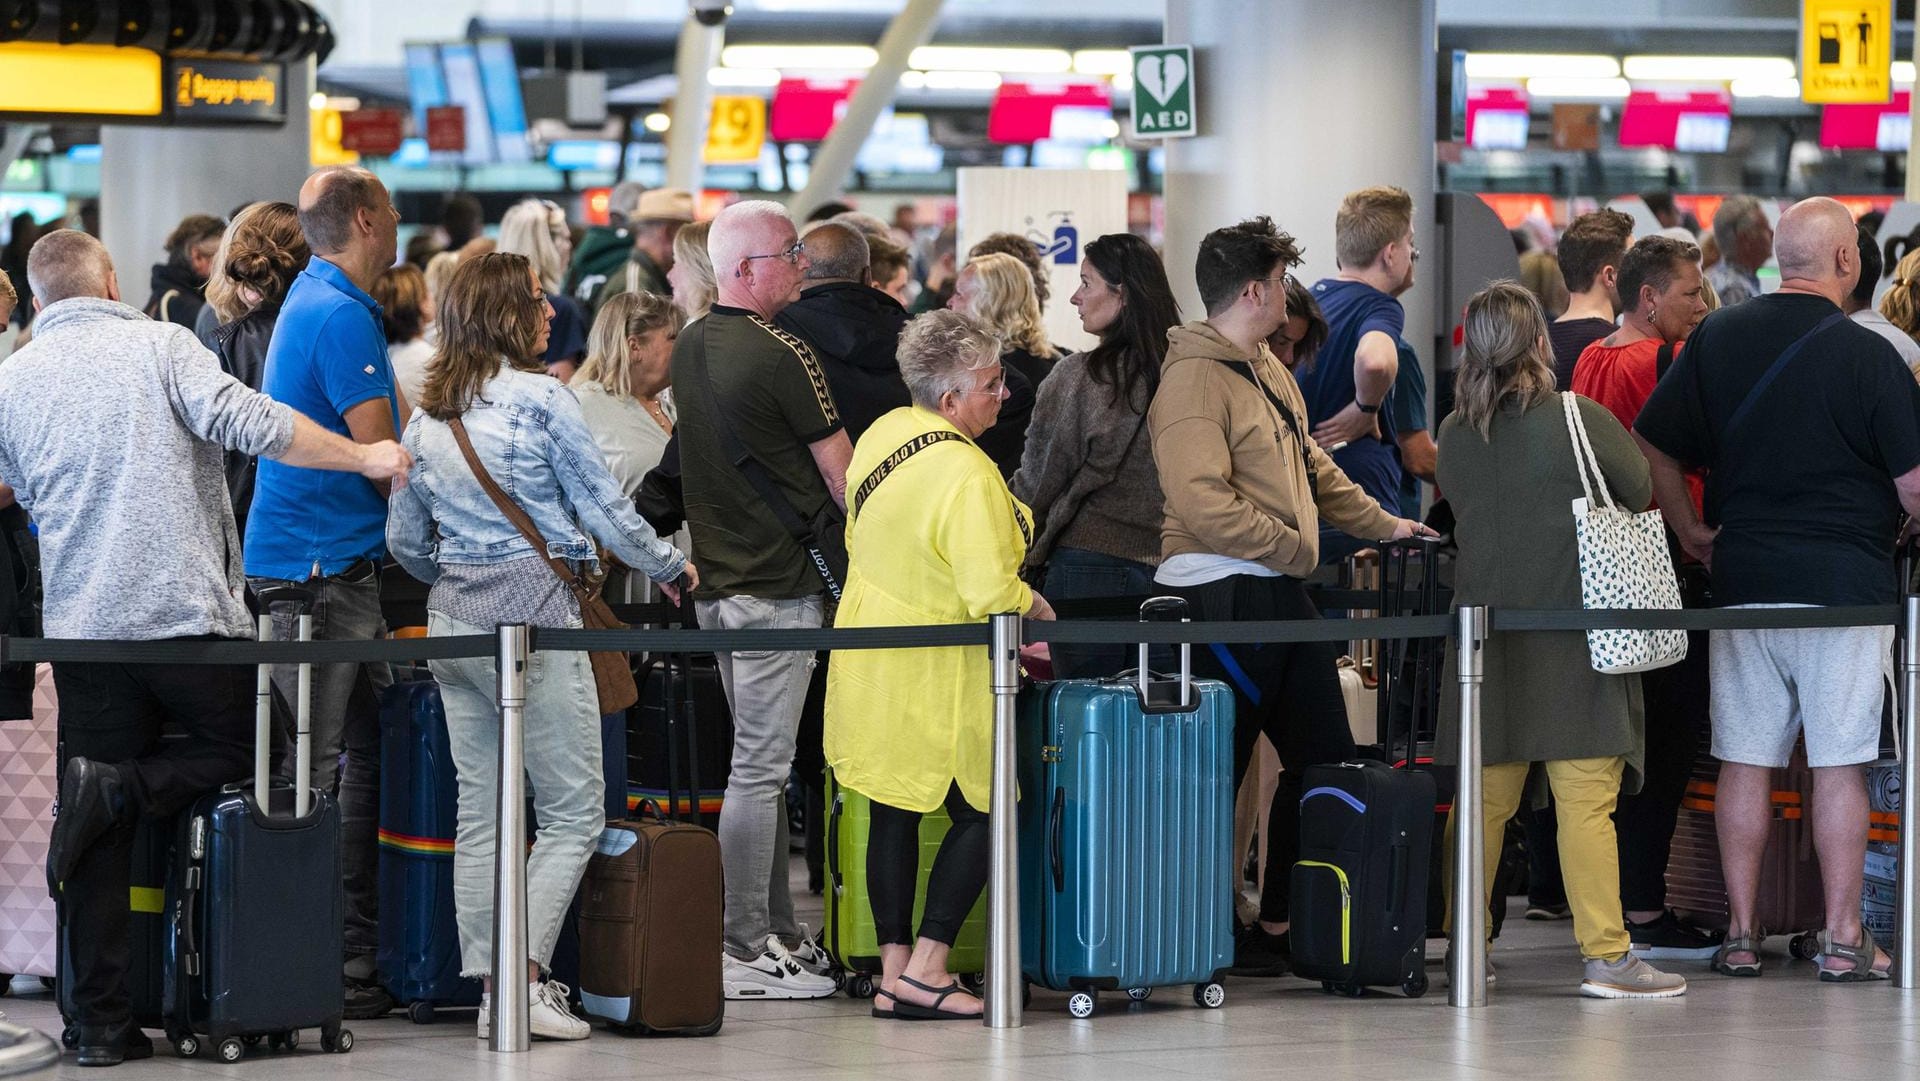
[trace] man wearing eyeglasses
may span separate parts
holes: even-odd
[[[826,582],[802,533],[827,531],[844,509],[846,468],[853,451],[820,363],[808,343],[776,326],[773,319],[797,297],[810,262],[792,221],[777,203],[753,200],[729,207],[714,219],[708,241],[719,301],[708,315],[681,332],[672,355],[672,377],[678,408],[685,515],[703,575],[694,597],[701,626],[722,629],[810,628],[822,625]],[[732,762],[719,827],[725,884],[723,988],[734,999],[824,998],[835,991],[824,952],[800,934],[789,892],[784,791],[815,656],[804,651],[718,653],[716,660],[735,724]]]
[[[1385,408],[1399,372],[1399,345],[1406,318],[1398,297],[1412,287],[1419,254],[1413,231],[1413,202],[1408,192],[1397,187],[1375,186],[1352,192],[1343,199],[1335,223],[1336,274],[1310,287],[1330,327],[1314,369],[1298,380],[1308,408],[1311,437],[1366,493],[1385,506],[1398,506],[1402,469],[1394,453],[1395,431]],[[1325,526],[1321,546],[1322,562],[1342,560],[1364,546],[1361,541]]]

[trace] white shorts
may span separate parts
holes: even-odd
[[[1711,630],[1710,641],[1711,712],[1714,756],[1723,761],[1774,768],[1787,766],[1797,736],[1804,736],[1809,766],[1826,767],[1871,763],[1879,757],[1880,732],[1894,693],[1892,658],[1894,630],[1890,625],[1834,628]],[[1756,604],[1741,608],[1786,608],[1806,605]]]

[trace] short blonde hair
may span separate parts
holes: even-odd
[[[1455,381],[1455,410],[1461,421],[1488,439],[1494,414],[1509,401],[1523,410],[1551,397],[1556,388],[1550,347],[1546,345],[1547,323],[1538,300],[1526,287],[1511,279],[1495,282],[1468,300],[1464,321],[1464,348]]]
[[[1020,348],[1040,358],[1052,358],[1056,353],[1045,332],[1039,303],[1028,268],[1016,257],[1002,253],[973,256],[964,268],[975,272],[978,291],[970,314],[1002,336],[1006,349]]]
[[[461,260],[459,253],[454,251],[442,251],[434,255],[428,262],[425,272],[427,293],[437,306],[440,300],[445,294],[447,285],[450,281]]]
[[[1895,267],[1892,285],[1880,300],[1879,311],[1892,323],[1911,336],[1920,333],[1920,247],[1903,256]]]
[[[1371,186],[1348,194],[1343,200],[1336,216],[1335,237],[1337,263],[1342,269],[1357,270],[1371,265],[1388,246],[1404,237],[1412,226],[1413,200],[1406,190],[1392,186]]]
[[[628,364],[627,341],[661,329],[667,330],[670,337],[677,335],[685,321],[679,309],[668,298],[645,291],[617,293],[607,300],[596,317],[589,336],[586,360],[576,372],[575,381],[595,381],[616,397],[634,398],[629,379],[632,367]]]

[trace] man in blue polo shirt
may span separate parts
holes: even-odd
[[[1414,243],[1412,198],[1401,188],[1382,186],[1362,189],[1345,196],[1336,219],[1336,276],[1315,283],[1311,290],[1329,326],[1328,339],[1318,352],[1314,369],[1299,380],[1314,438],[1348,477],[1384,507],[1399,507],[1402,470],[1396,455],[1396,431],[1383,408],[1396,383],[1405,314],[1397,297],[1412,287],[1419,253]],[[1323,564],[1345,559],[1366,544],[1323,524],[1320,550]]]
[[[314,172],[299,192],[298,216],[313,257],[287,293],[267,354],[262,391],[330,430],[363,444],[393,439],[403,426],[377,303],[367,294],[372,282],[396,260],[398,215],[383,184],[365,169],[337,167]],[[245,572],[254,588],[300,582],[314,593],[314,639],[365,640],[382,635],[378,572],[384,552],[388,483],[261,460],[243,547]],[[311,701],[312,751],[310,778],[318,790],[337,791],[341,809],[348,1018],[377,1017],[393,1007],[392,1000],[377,982],[373,964],[377,943],[378,726],[374,703],[389,678],[382,665],[332,664],[314,666]],[[279,666],[273,676],[280,695],[292,699],[296,668]],[[276,635],[287,638],[292,628],[292,613],[276,611]]]

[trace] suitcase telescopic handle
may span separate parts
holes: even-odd
[[[1139,619],[1141,623],[1171,622],[1189,622],[1188,604],[1183,598],[1172,596],[1155,596],[1141,604]],[[1179,688],[1180,692],[1178,708],[1187,709],[1191,698],[1192,672],[1190,643],[1179,644],[1180,664]],[[1149,701],[1149,685],[1152,677],[1148,661],[1149,645],[1142,641],[1138,646],[1138,685],[1143,705]]]

